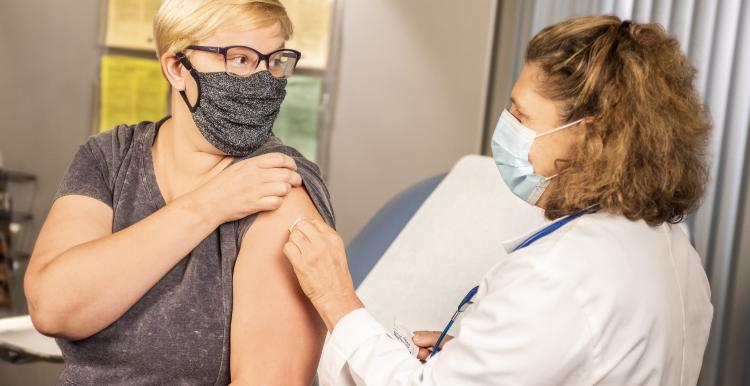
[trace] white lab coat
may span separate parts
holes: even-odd
[[[538,229],[504,244],[509,253],[489,271],[481,281],[474,303],[462,316],[461,328],[441,352],[422,365],[402,344],[388,337],[386,330],[364,309],[357,310],[342,318],[331,333],[324,350],[319,371],[321,386],[356,385],[364,386],[397,385],[485,386],[492,385],[696,385],[713,313],[708,283],[700,258],[679,226],[664,224],[656,227],[605,213],[585,214],[526,248],[510,253],[519,244]]]

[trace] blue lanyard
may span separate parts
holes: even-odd
[[[513,251],[514,252],[527,247],[542,238],[554,232],[560,228],[584,214],[584,211],[568,216],[545,227],[528,238],[516,247]],[[478,290],[479,286],[476,286],[469,291],[460,303],[456,311],[440,335],[430,356],[431,357],[437,354],[440,349],[440,345],[458,317],[466,308],[473,303],[472,300]]]

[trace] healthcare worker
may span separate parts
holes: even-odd
[[[320,220],[297,221],[284,248],[303,289],[331,332],[319,368],[322,385],[549,385],[696,385],[712,317],[708,282],[699,257],[679,224],[699,203],[707,176],[704,155],[710,127],[693,85],[695,72],[675,41],[658,24],[633,24],[609,15],[570,19],[542,30],[528,44],[524,69],[513,89],[510,107],[501,113],[492,141],[493,155],[503,180],[517,197],[544,209],[551,222],[504,244],[509,256],[500,259],[462,303],[462,327],[455,338],[446,337],[441,351],[437,332],[419,332],[412,338],[421,349],[417,359],[399,342],[389,337],[355,295],[341,238]],[[497,221],[511,221],[500,213]]]

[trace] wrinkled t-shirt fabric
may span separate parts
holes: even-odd
[[[211,233],[161,279],[133,306],[115,322],[93,336],[77,341],[57,339],[65,362],[58,385],[225,385],[229,383],[229,338],[232,304],[232,273],[243,236],[257,216],[252,215],[243,219],[223,224]],[[132,126],[122,125],[108,132],[93,136],[79,149],[60,184],[55,198],[67,195],[82,195],[97,199],[113,209],[112,231],[117,232],[145,218],[166,205],[155,178],[151,149],[160,126],[168,117],[158,122],[143,122]],[[292,148],[284,145],[278,138],[273,137],[247,158],[271,152],[282,152],[294,158],[308,194],[324,220],[333,227],[335,220],[328,193],[318,167]],[[133,245],[132,254],[139,253],[138,247]]]

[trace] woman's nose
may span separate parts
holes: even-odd
[[[254,72],[254,73],[262,71],[268,71],[268,66],[266,61],[262,60],[261,60]]]

